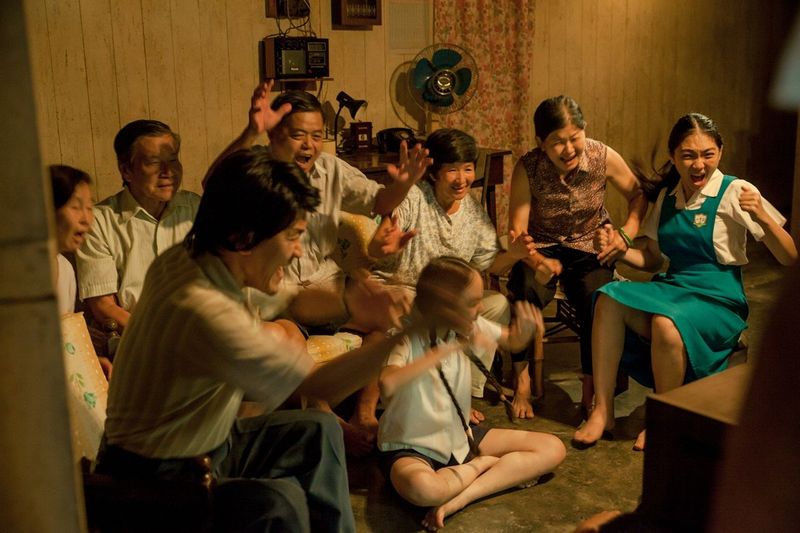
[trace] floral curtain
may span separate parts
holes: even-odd
[[[504,187],[497,191],[497,221],[499,234],[505,234],[508,220],[508,194],[513,163],[533,146],[531,119],[533,110],[530,96],[533,44],[535,0],[434,0],[434,33],[436,42],[453,43],[469,51],[476,61],[479,75],[477,93],[464,109],[442,117],[443,126],[462,129],[474,136],[480,146],[511,150],[514,156],[506,158]]]

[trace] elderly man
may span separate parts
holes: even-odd
[[[131,313],[139,299],[148,267],[158,255],[182,240],[191,228],[200,200],[198,194],[180,190],[182,178],[182,166],[179,159],[180,139],[166,124],[153,120],[138,120],[125,125],[114,138],[114,145],[123,186],[121,191],[94,206],[95,222],[76,258],[77,262],[80,298],[84,300],[96,322],[101,325],[112,319],[116,322],[120,331],[127,326]]]
[[[104,444],[99,455],[97,470],[120,478],[197,480],[197,459],[207,457],[218,480],[214,489],[215,529],[237,531],[354,531],[341,432],[333,416],[314,410],[271,412],[294,392],[334,400],[348,394],[376,376],[387,353],[401,339],[398,335],[349,353],[325,365],[314,367],[303,343],[290,340],[282,328],[262,323],[248,305],[242,288],[251,287],[270,294],[279,289],[285,266],[302,255],[302,237],[307,229],[307,216],[319,203],[319,194],[296,164],[273,161],[263,146],[237,152],[218,164],[210,177],[193,227],[184,244],[171,248],[152,263],[138,306],[121,341],[110,386]],[[243,394],[264,402],[268,415],[236,420],[236,412]],[[447,309],[457,324],[467,328],[467,314]]]
[[[359,171],[333,155],[321,151],[324,132],[322,105],[312,94],[302,91],[288,91],[279,95],[270,106],[269,97],[272,81],[259,84],[253,94],[247,127],[223,152],[217,161],[237,150],[253,146],[264,133],[268,134],[270,151],[276,159],[297,164],[309,177],[311,183],[320,193],[321,203],[316,212],[308,217],[308,230],[302,238],[303,256],[292,261],[286,270],[287,281],[294,296],[289,306],[289,315],[302,325],[330,330],[346,324],[349,328],[365,333],[383,331],[398,324],[398,319],[409,311],[410,303],[404,294],[387,290],[378,283],[368,279],[368,272],[352,273],[348,280],[331,257],[337,243],[338,222],[342,211],[366,215],[390,213],[405,197],[432,162],[420,145],[407,152],[404,147],[399,164],[388,169],[393,182],[385,187],[368,179]],[[361,456],[373,447],[377,429],[375,410],[379,398],[377,383],[373,383],[362,392],[350,422],[341,421],[349,451]],[[274,116],[281,119],[273,126]]]

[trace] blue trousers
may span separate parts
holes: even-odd
[[[280,532],[354,532],[355,527],[350,500],[341,428],[333,415],[314,410],[288,410],[236,421],[226,442],[209,453],[217,483],[213,489],[214,527],[216,531]],[[196,459],[154,459],[142,457],[110,445],[99,453],[97,471],[121,478],[190,479],[197,476],[198,469]]]

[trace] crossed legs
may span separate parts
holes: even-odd
[[[554,470],[563,460],[566,454],[563,443],[554,435],[507,429],[490,429],[480,444],[481,455],[467,463],[434,470],[422,460],[410,457],[403,457],[394,463],[390,475],[393,486],[402,497],[416,505],[432,508],[423,520],[423,526],[432,531],[444,527],[444,519],[475,500],[515,486],[525,485]]]

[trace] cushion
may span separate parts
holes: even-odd
[[[62,344],[68,394],[68,404],[72,435],[73,456],[77,463],[83,457],[94,460],[103,434],[106,415],[108,384],[95,353],[83,313],[70,313],[62,316]]]

